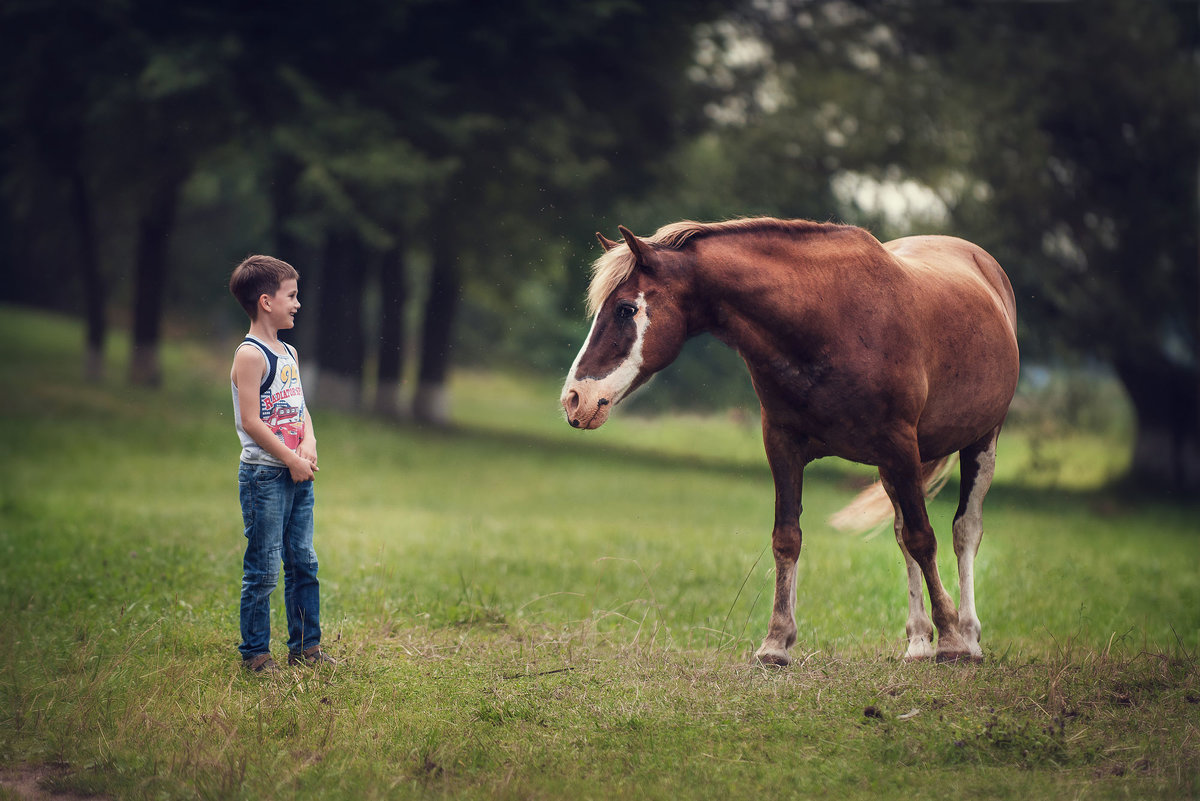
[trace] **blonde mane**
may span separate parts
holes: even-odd
[[[694,238],[716,234],[770,231],[792,233],[842,230],[845,226],[800,220],[784,220],[767,217],[743,218],[717,223],[704,223],[692,221],[683,221],[665,225],[645,241],[656,246],[678,249]],[[623,242],[603,254],[592,264],[590,284],[587,293],[587,313],[589,318],[594,316],[612,292],[632,274],[636,266],[636,261],[627,244]]]

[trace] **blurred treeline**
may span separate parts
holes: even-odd
[[[108,327],[128,322],[134,339],[131,380],[158,382],[157,342],[179,326],[227,341],[245,324],[225,289],[231,268],[250,252],[270,252],[298,266],[304,307],[297,335],[322,403],[441,420],[449,366],[473,362],[561,373],[587,331],[581,304],[596,229],[613,236],[618,222],[646,235],[669,221],[763,214],[856,222],[883,239],[915,232],[951,233],[977,241],[1001,260],[1017,290],[1026,360],[1104,365],[1118,377],[1137,414],[1136,474],[1181,486],[1200,485],[1200,371],[1197,367],[1200,295],[1200,10],[1196,3],[1149,0],[1025,3],[840,0],[598,0],[594,2],[423,0],[276,3],[12,0],[0,7],[0,141],[4,153],[0,299],[67,310],[88,320],[89,375],[100,375]],[[744,400],[750,391],[735,355],[701,339],[653,390],[671,401],[720,407]]]

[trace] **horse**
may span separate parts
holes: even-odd
[[[811,461],[831,455],[877,467],[880,479],[851,505],[860,508],[882,506],[881,524],[890,516],[908,570],[907,660],[981,661],[981,625],[975,609],[973,565],[982,535],[982,504],[994,475],[996,443],[1016,389],[1019,370],[1015,301],[1011,283],[997,261],[977,245],[950,236],[911,236],[883,243],[859,226],[753,217],[716,223],[678,222],[642,239],[620,225],[621,243],[597,234],[604,251],[594,263],[586,297],[591,329],[569,372],[559,399],[569,425],[583,430],[600,428],[617,404],[674,360],[687,339],[707,332],[737,351],[746,364],[761,407],[762,436],[775,487],[775,514],[771,542],[776,566],[774,601],[767,633],[754,658],[763,665],[786,667],[796,638],[796,568],[800,552],[803,471]],[[942,585],[936,561],[937,542],[924,505],[929,484],[957,456],[960,468],[960,498],[952,529],[960,582],[959,609]],[[927,588],[932,620],[924,605],[922,578]]]

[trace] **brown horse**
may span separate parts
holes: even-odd
[[[708,224],[684,222],[666,226],[646,240],[621,227],[624,244],[597,235],[606,251],[595,263],[588,297],[592,328],[569,373],[560,399],[571,426],[591,430],[603,424],[614,405],[674,360],[689,337],[708,332],[737,350],[747,365],[761,405],[763,439],[777,494],[772,544],[776,563],[775,601],[768,632],[755,657],[765,664],[788,665],[795,638],[796,565],[801,547],[800,512],[803,469],[811,460],[832,455],[877,466],[908,571],[907,659],[980,660],[980,625],[974,606],[973,562],[982,534],[981,506],[993,476],[996,442],[1016,387],[1019,369],[1014,293],[1000,265],[977,245],[946,236],[908,237],[883,244],[857,227],[763,218]],[[960,501],[953,525],[953,543],[958,558],[961,609],[957,611],[937,572],[935,536],[926,513],[924,490],[936,468],[957,453],[961,456]],[[924,606],[921,577],[928,587],[932,621]]]

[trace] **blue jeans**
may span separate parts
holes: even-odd
[[[288,650],[296,653],[320,643],[318,563],[313,546],[313,520],[314,494],[312,481],[294,483],[287,468],[241,463],[239,470],[239,492],[247,541],[244,559],[240,609],[241,644],[239,648],[244,659],[269,652],[270,632],[270,596],[278,581],[280,561],[284,569],[284,598],[288,630]]]

